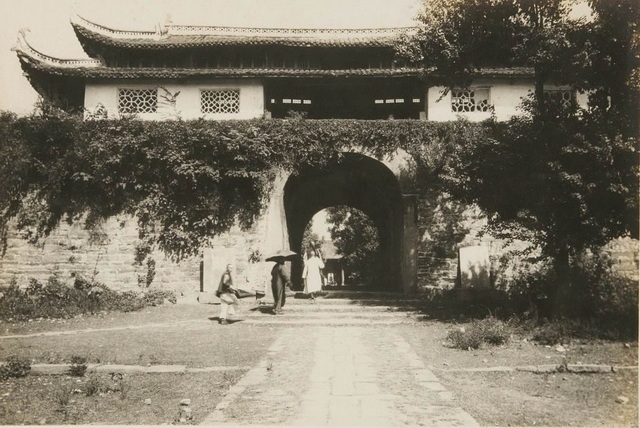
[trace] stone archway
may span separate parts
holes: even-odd
[[[380,244],[380,252],[385,264],[382,270],[384,272],[375,288],[385,291],[410,292],[415,290],[416,272],[414,259],[416,255],[415,216],[415,199],[403,196],[398,180],[392,171],[381,162],[367,156],[355,153],[346,153],[341,161],[321,169],[311,168],[297,175],[289,177],[284,187],[283,198],[290,249],[300,253],[304,229],[315,213],[330,206],[345,205],[361,210],[372,220],[379,232]],[[292,266],[292,279],[296,285],[300,282],[301,261],[293,261]]]

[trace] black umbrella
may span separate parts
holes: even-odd
[[[271,261],[276,262],[280,260],[289,260],[294,257],[298,254],[290,250],[278,250],[276,253],[270,256],[265,259],[267,261]]]

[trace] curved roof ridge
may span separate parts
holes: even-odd
[[[72,25],[83,27],[101,34],[116,38],[129,38],[134,37],[153,38],[157,38],[161,33],[157,27],[154,31],[136,30],[129,30],[131,31],[115,29],[96,23],[85,18],[76,13],[71,16],[70,21]]]
[[[91,21],[75,13],[70,20],[72,25],[81,27],[107,37],[118,39],[130,39],[134,38],[145,39],[155,39],[169,35],[207,35],[230,36],[246,36],[263,37],[267,36],[282,37],[311,37],[315,36],[324,38],[333,36],[342,38],[355,37],[360,38],[364,37],[381,38],[393,37],[403,32],[409,32],[414,30],[418,27],[388,27],[366,28],[287,28],[281,27],[277,28],[265,27],[245,27],[210,25],[172,24],[157,24],[155,30],[124,30],[111,28]]]
[[[275,36],[294,36],[307,37],[316,35],[324,37],[333,35],[342,37],[346,36],[350,36],[363,37],[361,36],[388,37],[397,36],[400,32],[413,31],[417,27],[391,27],[369,28],[294,28],[248,27],[223,26],[201,25],[181,25],[171,24],[166,26],[168,34],[209,34],[232,35],[251,36],[249,35],[263,36],[271,34]]]
[[[12,51],[15,51],[21,59],[25,56],[33,60],[57,67],[67,68],[90,67],[97,67],[101,65],[100,61],[96,59],[62,59],[45,54],[32,47],[27,40],[26,33],[30,30],[26,29],[21,29],[18,34],[17,44],[12,47]]]

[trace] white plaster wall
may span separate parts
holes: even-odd
[[[511,80],[503,79],[499,80],[479,79],[472,84],[471,87],[490,87],[490,103],[494,106],[496,118],[501,121],[506,120],[520,113],[517,108],[522,101],[522,99],[528,95],[529,91],[533,91],[533,83],[520,80]],[[454,120],[458,117],[463,117],[471,121],[481,121],[489,118],[491,114],[488,112],[480,112],[458,113],[452,111],[451,106],[451,93],[450,91],[439,100],[445,87],[429,87],[427,97],[427,119],[431,121],[449,121]]]
[[[524,98],[534,91],[534,85],[532,81],[520,79],[477,79],[470,87],[490,87],[490,102],[494,107],[497,120],[504,121],[523,113],[518,108]],[[481,121],[490,118],[490,112],[478,112],[458,113],[451,111],[451,93],[450,91],[439,100],[445,87],[429,87],[427,93],[427,120],[436,121],[447,121],[454,120],[458,117],[463,117],[471,121]],[[587,108],[588,94],[584,93],[576,93],[576,101],[579,107]],[[543,89],[569,89],[566,86],[545,85]]]
[[[173,94],[180,92],[176,98],[175,111],[167,104],[159,101],[157,113],[145,114],[137,114],[138,118],[148,120],[161,120],[181,118],[186,120],[202,118],[215,120],[236,119],[249,119],[262,117],[264,110],[264,102],[263,87],[261,82],[252,80],[216,80],[192,82],[160,81],[111,81],[105,82],[91,81],[86,84],[85,97],[85,108],[90,112],[94,112],[101,103],[106,109],[110,118],[118,118],[117,95],[118,88],[134,88],[138,89],[162,87]],[[200,93],[201,89],[240,89],[240,112],[227,114],[205,114],[200,112]],[[159,94],[164,94],[163,90],[159,88]]]

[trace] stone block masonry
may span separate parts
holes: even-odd
[[[12,223],[9,231],[6,252],[0,259],[0,285],[6,286],[14,279],[20,287],[25,287],[32,278],[44,283],[53,275],[69,285],[73,283],[76,274],[103,283],[112,289],[121,291],[146,289],[147,278],[152,279],[150,287],[181,292],[200,291],[203,286],[210,291],[214,284],[202,284],[202,255],[176,262],[170,260],[161,251],[153,251],[149,256],[156,264],[150,273],[146,258],[140,265],[135,261],[135,249],[139,242],[137,225],[135,218],[122,216],[109,219],[98,231],[89,232],[80,225],[70,225],[64,222],[46,238],[35,244],[28,242]],[[253,248],[259,243],[263,226],[259,224],[251,231],[246,232],[236,228],[212,240],[212,257],[220,261],[221,266],[227,263],[235,263],[239,275],[249,270],[248,260]],[[213,274],[220,276],[221,271]]]

